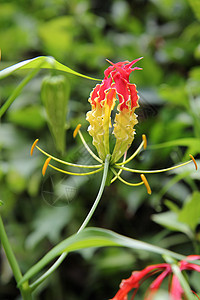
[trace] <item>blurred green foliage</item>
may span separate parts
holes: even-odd
[[[1,69],[14,63],[41,55],[53,56],[62,63],[79,72],[98,78],[102,78],[104,69],[108,66],[106,58],[114,62],[144,57],[138,64],[144,71],[135,71],[130,80],[136,84],[140,95],[139,123],[136,127],[137,134],[129,153],[133,152],[139,144],[143,133],[147,135],[149,148],[134,161],[134,168],[153,169],[170,166],[186,159],[189,153],[197,155],[199,150],[200,128],[200,37],[200,9],[198,0],[139,0],[112,0],[108,1],[92,0],[39,0],[30,1],[20,0],[0,1],[0,46],[2,53]],[[36,138],[40,138],[41,146],[50,153],[58,154],[46,121],[44,107],[41,98],[41,83],[46,75],[53,75],[48,71],[40,71],[38,75],[30,81],[3,117],[0,124],[0,149],[1,153],[0,174],[0,199],[4,204],[1,208],[7,231],[24,272],[59,241],[76,232],[92,205],[100,184],[100,175],[86,178],[74,178],[50,172],[43,179],[41,173],[44,157],[36,151],[31,159],[29,155],[31,145]],[[144,187],[132,188],[117,182],[106,189],[99,206],[90,225],[111,229],[122,234],[159,245],[187,255],[199,252],[199,226],[200,220],[198,208],[200,197],[198,192],[200,175],[189,167],[170,174],[152,175],[147,178],[154,194],[148,196]],[[86,250],[70,255],[56,272],[41,288],[35,295],[35,299],[78,299],[81,293],[81,299],[108,299],[114,296],[122,279],[129,277],[132,270],[143,268],[148,264],[160,261],[160,257],[141,252],[110,248]],[[68,126],[66,142],[66,151],[62,158],[73,162],[84,163],[93,163],[78,139],[74,140],[71,135],[77,124],[82,123],[84,137],[91,146],[91,140],[86,130],[88,125],[84,117],[89,108],[87,100],[95,82],[72,75],[67,75],[70,91],[67,120]],[[1,252],[1,264],[0,295],[1,300],[17,299],[18,293],[3,252]],[[1,81],[0,91],[2,105],[24,77],[24,71],[20,71]],[[123,174],[127,180],[135,180],[132,174]],[[197,280],[194,276],[192,283],[197,288]],[[53,191],[47,198],[46,191]],[[138,297],[144,295],[142,290]]]

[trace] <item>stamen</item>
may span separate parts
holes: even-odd
[[[120,169],[116,176],[111,180],[111,183],[113,183],[118,177],[122,172],[124,170]],[[123,158],[123,162],[125,162],[127,153],[127,151],[126,151]],[[123,164],[122,166],[124,166]],[[118,176],[117,177],[117,175],[118,175]]]
[[[36,139],[32,145],[30,152],[31,157],[33,153],[33,151],[36,145],[39,140],[40,139]]]
[[[119,180],[127,185],[132,186],[139,186],[145,183],[142,181],[138,183],[130,183],[126,181],[122,178],[121,179],[121,175],[120,177],[119,174],[113,169],[115,168],[111,168],[111,170],[114,174]]]
[[[42,175],[44,176],[46,172],[46,170],[48,166],[51,159],[51,157],[48,157],[45,162],[42,169]]]
[[[147,139],[145,134],[143,134],[142,137],[144,143],[143,146],[145,150],[147,147]]]
[[[99,157],[94,154],[96,153],[93,153],[93,152],[89,147],[86,142],[80,130],[78,130],[78,133],[84,146],[88,152],[89,152],[92,157],[101,163],[103,163],[103,162]]]
[[[117,164],[115,164],[115,167],[123,170],[135,173],[148,173],[152,174],[164,172],[170,171],[184,166],[192,162],[194,160],[190,160],[186,162],[175,166],[163,169],[155,170],[141,170],[133,169],[125,167],[121,167]]]
[[[78,132],[81,127],[81,124],[78,124],[76,128],[73,133],[73,137],[75,138],[76,137]]]
[[[192,155],[191,154],[189,155],[193,162],[194,162],[195,167],[196,171],[198,169],[196,161]]]
[[[55,170],[65,174],[79,176],[91,175],[99,172],[103,170],[105,168],[103,167],[102,167],[96,170],[90,172],[82,173],[77,173],[66,171],[62,169],[56,167],[50,164],[49,163],[49,167],[53,168]],[[49,161],[48,163],[47,161],[47,167],[48,165]]]
[[[146,187],[148,195],[149,194],[153,193],[152,192],[149,184],[144,174],[142,174],[140,175],[142,180]]]
[[[115,64],[113,63],[108,59],[105,60],[110,64],[113,65]]]
[[[48,157],[50,157],[55,161],[59,162],[59,163],[74,167],[83,168],[98,168],[102,166],[102,164],[100,165],[83,165],[71,163],[64,161],[53,156],[43,150],[38,146],[36,144],[36,148],[42,153]]]
[[[144,139],[139,146],[133,154],[126,160],[120,163],[116,163],[115,166],[120,166],[121,169],[121,166],[126,164],[132,160],[140,151],[144,145],[145,141],[144,143]]]

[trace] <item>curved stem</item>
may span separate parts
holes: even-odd
[[[47,278],[52,274],[54,270],[56,270],[65,258],[66,257],[68,253],[67,252],[63,252],[65,253],[61,253],[63,254],[61,255],[60,256],[52,266],[39,278],[32,284],[30,286],[31,291],[33,291]]]
[[[77,232],[77,234],[79,233],[86,227],[90,220],[100,200],[104,190],[105,185],[108,172],[109,169],[110,155],[109,153],[106,157],[104,166],[104,170],[101,185],[98,194],[94,203],[91,209],[83,223]],[[66,257],[67,256],[67,252],[63,252],[53,265],[51,266],[49,270],[46,271],[43,275],[30,285],[31,291],[35,290],[42,282],[54,272]]]
[[[77,233],[77,234],[85,228],[89,222],[100,200],[103,193],[107,177],[109,167],[110,157],[111,157],[109,153],[106,157],[104,166],[104,170],[101,185],[98,194],[94,203],[91,209],[83,223],[79,229]]]
[[[3,246],[5,252],[10,265],[13,272],[13,274],[17,283],[22,279],[22,274],[10,244],[5,230],[3,222],[1,216],[0,217],[0,236],[1,242]],[[30,288],[27,282],[26,282],[20,287],[20,291],[22,296],[24,300],[32,300]]]
[[[13,102],[19,95],[24,87],[25,87],[32,78],[36,75],[42,64],[37,68],[35,69],[26,76],[17,87],[14,91],[1,108],[0,111],[0,117],[4,116],[3,115]]]

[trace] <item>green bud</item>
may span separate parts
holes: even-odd
[[[59,152],[63,153],[65,149],[66,135],[65,128],[67,111],[69,95],[69,85],[65,77],[61,75],[55,76],[49,76],[44,79],[42,85],[41,92],[41,96],[47,115],[47,119],[50,130],[52,135],[55,142],[56,147]]]

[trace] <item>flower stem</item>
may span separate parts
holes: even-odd
[[[22,279],[22,274],[10,244],[5,230],[3,222],[1,216],[0,217],[0,236],[1,242],[2,244],[8,260],[12,270],[17,283]],[[26,282],[20,287],[20,291],[22,296],[24,300],[30,300],[32,299],[31,294],[28,283]]]
[[[86,227],[90,220],[100,200],[103,193],[106,182],[108,171],[109,169],[110,155],[109,153],[106,157],[104,166],[104,170],[101,185],[98,194],[94,203],[91,209],[83,223],[77,232],[77,234],[79,233]],[[66,257],[67,256],[67,252],[63,252],[53,265],[40,277],[34,282],[30,285],[31,291],[35,290],[40,284],[54,272]]]
[[[79,229],[77,233],[77,234],[83,230],[86,227],[90,220],[93,214],[97,207],[103,193],[107,177],[109,166],[110,159],[110,155],[109,153],[106,157],[105,161],[104,168],[103,176],[100,188],[98,194],[94,203],[91,209],[83,223]]]

